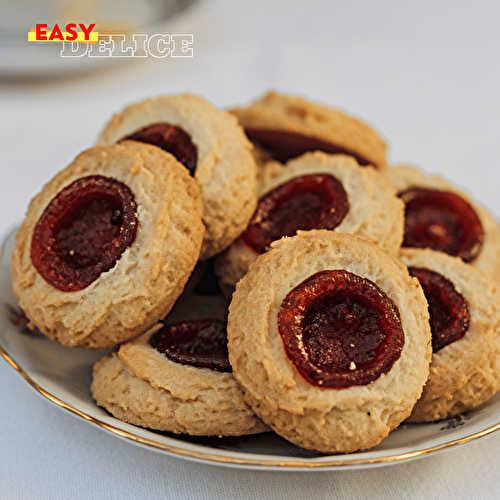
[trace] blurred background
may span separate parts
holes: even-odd
[[[408,162],[442,174],[471,192],[475,198],[500,216],[500,198],[497,192],[500,120],[500,70],[498,64],[500,33],[497,27],[500,5],[491,1],[478,3],[443,1],[410,3],[387,0],[375,2],[311,1],[305,2],[272,1],[232,2],[228,0],[152,0],[137,2],[111,0],[72,2],[57,0],[45,2],[4,0],[0,1],[0,189],[0,234],[23,218],[29,199],[59,170],[67,165],[79,152],[91,146],[107,120],[126,105],[157,94],[190,92],[200,94],[221,108],[247,104],[271,89],[305,97],[344,110],[369,122],[387,139],[391,163]],[[28,44],[26,31],[39,20],[64,25],[70,20],[97,23],[96,31],[104,32],[192,34],[192,58],[61,58],[61,44]]]

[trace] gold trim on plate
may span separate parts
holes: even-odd
[[[322,457],[318,460],[314,458],[307,461],[298,461],[242,458],[221,456],[206,452],[200,452],[180,449],[176,447],[139,436],[106,423],[79,410],[45,390],[33,380],[29,376],[5,350],[0,345],[0,354],[14,370],[18,372],[31,388],[50,401],[64,410],[125,440],[159,451],[189,459],[213,463],[253,468],[305,469],[349,468],[354,467],[384,465],[411,460],[444,451],[452,447],[465,444],[488,435],[500,429],[500,423],[468,436],[445,443],[420,450],[383,457],[341,460]]]
[[[0,356],[24,379],[27,384],[39,394],[64,410],[98,427],[132,443],[150,448],[157,451],[191,460],[222,465],[230,465],[243,468],[294,470],[300,469],[313,470],[349,469],[359,467],[380,466],[412,460],[441,452],[456,446],[466,444],[500,430],[500,422],[494,425],[468,436],[423,449],[388,456],[367,458],[345,458],[350,455],[340,455],[344,458],[339,460],[338,456],[324,456],[302,460],[269,459],[261,458],[257,459],[223,456],[207,452],[188,450],[142,437],[104,422],[76,408],[47,391],[38,384],[27,374],[4,348],[0,344]],[[2,260],[7,240],[13,236],[14,230],[7,233],[0,248],[0,260]],[[233,452],[225,450],[228,454]]]

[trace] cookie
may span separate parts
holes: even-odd
[[[216,257],[216,265],[221,287],[230,290],[245,273],[252,262],[269,247],[270,243],[284,236],[291,236],[299,230],[324,229],[355,234],[373,240],[384,250],[394,255],[398,252],[403,239],[404,217],[403,204],[388,181],[374,167],[360,167],[354,158],[343,155],[331,155],[318,151],[305,153],[283,165],[275,161],[268,161],[260,174],[258,187],[259,199],[256,210],[247,229],[224,253]]]
[[[500,229],[498,223],[488,211],[473,200],[465,193],[440,176],[428,175],[416,167],[399,166],[385,169],[383,173],[394,186],[398,194],[405,203],[405,235],[402,247],[430,248],[461,258],[466,262],[490,274],[498,281],[500,280]]]
[[[429,304],[433,347],[433,355],[430,367],[430,373],[421,397],[416,404],[408,421],[413,422],[431,421],[454,416],[463,411],[473,409],[487,400],[498,390],[500,379],[498,352],[500,345],[500,310],[497,304],[498,288],[490,276],[471,266],[466,264],[459,258],[428,249],[408,249],[401,250],[400,257],[403,263],[408,266],[411,274],[419,279]]]
[[[189,170],[200,186],[204,207],[203,221],[206,228],[200,259],[204,260],[222,251],[244,230],[255,208],[256,202],[256,167],[250,144],[234,116],[227,112],[219,110],[202,98],[194,95],[167,95],[149,99],[128,106],[108,122],[98,138],[98,144],[114,144],[126,138],[157,145],[176,156]]]
[[[453,417],[470,410],[475,409],[492,398],[500,389],[499,375],[500,373],[500,343],[496,337],[494,344],[494,351],[490,354],[486,360],[463,386],[455,392],[451,394],[449,398],[440,398],[430,401],[422,401],[414,410],[408,420],[410,422],[428,422]]]
[[[176,322],[165,325],[159,325],[133,342],[122,345],[118,351],[106,356],[95,364],[91,389],[97,404],[105,408],[117,418],[132,424],[157,430],[205,436],[236,436],[259,433],[271,430],[254,413],[244,401],[243,394],[232,374],[226,354],[221,353],[221,336],[223,322],[217,319]],[[184,307],[199,305],[199,298],[186,297]]]
[[[98,350],[108,348],[142,334],[167,314],[181,293],[198,258],[203,238],[202,205],[199,187],[175,158],[155,147],[135,142],[124,142],[120,145],[98,146],[82,152],[72,163],[53,178],[31,202],[25,219],[18,230],[12,256],[13,290],[29,320],[31,329],[36,327],[51,339],[71,347],[75,346]]]
[[[247,107],[241,107],[231,110],[245,130],[246,134],[256,147],[256,157],[260,160],[275,159],[284,162],[305,152],[318,150],[333,154],[345,154],[355,157],[360,165],[373,165],[382,169],[386,164],[386,153],[387,147],[384,141],[374,129],[360,120],[341,111],[298,97],[283,95],[272,91]]]
[[[237,285],[229,307],[228,324],[228,351],[234,375],[245,392],[245,398],[257,414],[280,435],[299,446],[328,453],[341,453],[370,448],[382,440],[409,415],[428,376],[431,353],[429,318],[426,299],[417,279],[411,277],[400,261],[384,252],[373,242],[353,235],[314,229],[273,243],[270,251],[258,257]]]

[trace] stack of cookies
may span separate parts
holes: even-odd
[[[415,167],[388,165],[385,142],[372,127],[347,114],[304,99],[271,92],[244,109],[220,110],[200,97],[191,95],[163,96],[130,105],[106,123],[95,146],[83,152],[51,180],[32,201],[19,231],[12,256],[13,290],[32,327],[65,346],[106,351],[94,367],[91,390],[96,403],[121,420],[151,429],[205,436],[235,436],[273,431],[296,445],[326,453],[347,453],[374,447],[402,422],[425,422],[450,417],[483,404],[500,389],[500,307],[497,299],[500,280],[500,230],[494,218],[460,189]]]

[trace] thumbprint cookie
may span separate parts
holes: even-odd
[[[160,323],[149,332],[132,342],[121,345],[118,351],[107,355],[95,364],[91,388],[93,396],[97,403],[119,419],[132,424],[157,430],[203,436],[235,436],[258,433],[271,430],[254,413],[245,401],[241,390],[232,375],[227,353],[227,340],[224,320],[219,317],[206,318],[200,317],[181,321],[177,305],[173,311],[172,323]],[[189,294],[181,300],[183,309],[188,308],[200,314],[202,310],[215,310],[220,297],[202,298]],[[200,306],[200,299],[206,303]]]
[[[348,452],[369,448],[377,444],[409,416],[428,376],[431,354],[431,338],[427,302],[417,279],[410,276],[406,267],[368,240],[349,234],[314,229],[274,242],[270,251],[258,257],[237,285],[229,307],[228,324],[228,352],[234,375],[244,391],[246,400],[257,414],[281,436],[299,446],[327,453]]]
[[[32,327],[66,346],[100,350],[105,349],[143,334],[168,313],[179,296],[197,261],[203,238],[202,205],[199,187],[186,170],[174,157],[153,146],[130,141],[119,145],[99,146],[84,151],[67,167],[54,177],[31,202],[25,219],[18,230],[12,256],[13,290]]]
[[[491,365],[498,365],[498,354],[497,349],[500,335],[499,308],[497,304],[498,288],[491,277],[477,269],[464,263],[460,258],[450,256],[444,253],[427,249],[412,249],[408,248],[401,251],[400,258],[408,268],[411,275],[417,277],[423,289],[429,305],[433,352],[429,376],[420,399],[416,404],[409,419],[413,422],[431,421],[454,416],[459,413],[476,407],[484,402],[496,392],[500,379],[500,372],[491,375],[486,383],[485,371],[491,371]]]
[[[500,231],[498,223],[488,211],[474,202],[467,194],[452,185],[442,177],[427,174],[415,167],[398,166],[385,169],[384,174],[393,184],[399,196],[405,204],[405,232],[402,246],[412,248],[428,248],[461,258],[464,261],[492,275],[496,280],[500,282]]]
[[[127,139],[152,144],[172,154],[184,165],[200,186],[204,208],[203,222],[206,228],[200,259],[204,260],[222,251],[244,230],[255,208],[256,200],[256,164],[251,151],[252,147],[234,116],[227,112],[219,110],[202,98],[193,94],[159,96],[130,105],[109,121],[98,138],[98,144],[113,144]]]
[[[355,157],[360,165],[373,165],[382,169],[386,164],[386,153],[387,147],[384,141],[373,128],[360,120],[341,111],[298,97],[283,95],[272,91],[247,107],[240,107],[232,110],[255,147],[257,159],[274,159],[284,163],[288,160],[309,151],[321,151],[332,154],[344,154]]]
[[[269,249],[272,242],[284,236],[293,236],[299,230],[325,229],[355,234],[373,240],[384,250],[394,255],[398,252],[403,238],[404,208],[402,201],[397,197],[394,189],[384,176],[372,167],[360,167],[354,158],[343,155],[331,155],[318,151],[306,153],[284,164],[274,161],[267,162],[262,170],[258,185],[259,198],[256,210],[245,231],[226,251],[216,258],[217,273],[222,288],[230,290],[245,273],[256,257]]]
[[[412,422],[424,422],[453,417],[466,411],[474,409],[487,402],[500,390],[500,337],[497,332],[493,339],[493,349],[489,354],[484,363],[477,368],[477,370],[465,384],[446,398],[440,398],[430,401],[420,401],[407,421]]]

